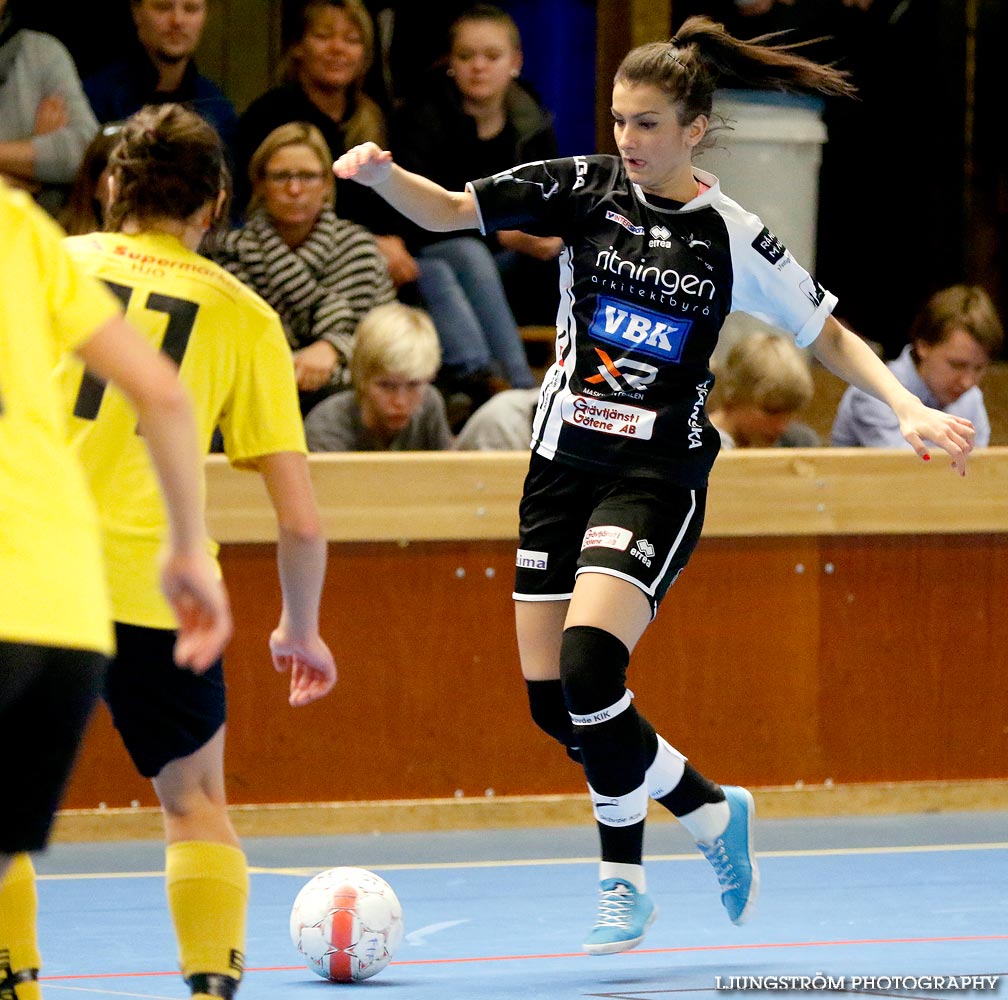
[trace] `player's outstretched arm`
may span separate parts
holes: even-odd
[[[930,441],[948,453],[952,459],[952,467],[961,475],[966,475],[967,457],[974,445],[975,429],[969,420],[944,413],[926,406],[896,379],[885,365],[863,341],[830,316],[812,347],[813,354],[830,370],[848,382],[886,403],[897,416],[903,436],[923,460],[930,460],[930,453],[925,442]]]
[[[439,232],[478,228],[479,220],[474,197],[468,192],[451,192],[425,177],[405,170],[394,163],[390,152],[383,150],[374,143],[368,142],[352,148],[338,158],[333,165],[334,174],[340,179],[350,179],[372,188],[397,210],[417,224],[429,230]]]
[[[227,596],[208,551],[202,496],[202,455],[199,448],[194,416],[188,395],[179,382],[175,365],[149,344],[120,317],[103,324],[77,351],[87,367],[122,390],[137,411],[139,428],[155,466],[169,518],[169,549],[162,571],[162,588],[179,618],[179,633],[174,652],[176,664],[202,673],[221,656],[233,629]]]
[[[289,703],[295,707],[308,704],[327,694],[335,683],[337,674],[333,656],[319,633],[319,609],[326,568],[327,548],[310,479],[306,455],[294,452],[283,452],[260,457],[258,465],[277,515],[278,525],[277,561],[283,599],[281,620],[269,639],[275,669],[290,672]]]

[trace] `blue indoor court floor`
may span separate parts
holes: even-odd
[[[791,985],[784,977],[818,976],[835,991],[905,998],[988,995],[1008,999],[1008,813],[967,813],[756,821],[763,888],[756,915],[744,928],[731,925],[720,905],[713,874],[677,824],[655,823],[648,829],[648,885],[662,912],[639,950],[621,955],[591,958],[580,952],[581,939],[595,916],[596,840],[592,827],[299,838],[257,838],[244,841],[252,872],[246,976],[238,996],[244,1000],[314,1000],[347,993],[386,1000],[656,1000],[686,993],[701,1000],[760,984]],[[162,847],[158,842],[58,844],[37,859],[44,991],[49,998],[185,998],[186,991],[175,969],[174,942],[164,900]],[[317,870],[340,864],[372,868],[393,884],[405,911],[406,937],[391,965],[370,981],[346,986],[327,984],[301,965],[288,936],[289,908],[298,890]],[[958,991],[935,988],[929,976],[1001,976],[996,985]]]

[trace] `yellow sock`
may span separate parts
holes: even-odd
[[[28,854],[14,855],[0,889],[0,953],[15,976],[39,969],[42,964],[37,941],[37,898],[34,867]],[[30,978],[16,984],[14,993],[19,1000],[41,1000],[41,992],[37,980]]]
[[[207,983],[200,978],[209,975],[213,986],[215,977],[226,977],[236,983],[241,977],[244,961],[245,934],[249,884],[245,855],[239,848],[228,845],[199,840],[168,844],[166,855],[167,896],[179,946],[180,967],[184,978],[197,977],[190,985],[196,997],[219,995],[217,990],[199,989]],[[229,983],[220,984],[226,989]]]

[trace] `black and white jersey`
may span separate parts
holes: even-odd
[[[751,313],[793,333],[799,346],[814,341],[837,300],[803,269],[760,219],[721,194],[716,177],[696,169],[694,173],[708,188],[685,206],[648,195],[630,181],[618,156],[594,155],[528,163],[471,184],[483,232],[526,227],[563,237],[555,362],[546,375],[533,427],[533,449],[544,458],[638,476],[667,478],[688,487],[704,486],[719,447],[719,436],[706,417],[705,402],[714,380],[707,365],[726,316],[735,309]]]

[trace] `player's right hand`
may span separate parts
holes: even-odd
[[[174,658],[177,665],[201,674],[220,658],[234,629],[227,595],[214,562],[204,550],[191,554],[170,552],[161,571],[162,590],[175,612],[178,622],[178,635],[174,650]]]
[[[318,634],[303,638],[294,638],[288,632],[282,621],[270,636],[270,649],[275,669],[279,672],[290,672],[289,704],[294,707],[304,706],[328,694],[335,684],[337,677],[336,667],[331,651]]]
[[[942,448],[952,458],[951,467],[962,476],[966,476],[967,458],[975,444],[975,428],[971,421],[965,418],[949,414],[926,406],[917,399],[913,399],[914,406],[908,413],[900,413],[900,429],[904,437],[922,459],[930,460],[930,453],[926,443],[930,441]]]
[[[371,187],[383,182],[390,176],[393,163],[391,152],[382,149],[372,141],[353,147],[338,158],[333,165],[333,172],[339,179],[351,179],[365,186]]]

